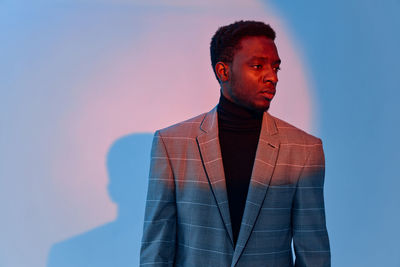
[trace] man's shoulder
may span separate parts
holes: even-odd
[[[206,117],[207,112],[203,113],[191,118],[161,129],[157,130],[160,134],[161,135],[165,137],[193,137],[197,136],[200,132],[200,125],[204,119],[205,115]]]
[[[313,135],[283,120],[271,115],[274,121],[278,131],[281,136],[283,143],[299,143],[307,145],[317,144],[321,144],[322,142],[320,138]]]

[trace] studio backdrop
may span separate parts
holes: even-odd
[[[212,70],[209,52],[211,37],[219,27],[241,19],[260,20],[270,24],[277,33],[276,42],[282,62],[276,96],[272,102],[270,113],[322,139],[326,157],[325,196],[326,217],[331,246],[332,266],[345,267],[400,266],[399,246],[400,204],[400,175],[398,169],[400,161],[399,76],[400,48],[400,1],[355,0],[319,1],[204,0],[200,1],[56,0],[2,0],[0,4],[0,211],[0,267],[121,266],[138,266],[148,177],[151,143],[154,131],[210,110],[218,103],[219,85]]]

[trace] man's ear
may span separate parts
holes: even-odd
[[[216,67],[215,65],[215,70],[220,82],[222,83],[228,81],[230,78],[230,70],[228,65],[223,62],[217,62]]]

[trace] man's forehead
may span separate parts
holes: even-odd
[[[273,40],[267,37],[263,36],[247,36],[241,39],[235,52],[235,56],[239,54],[248,58],[258,57],[260,59],[267,59],[271,57],[271,56],[276,57],[274,60],[278,60],[279,58],[277,49],[275,44]]]
[[[257,44],[271,45],[275,45],[274,40],[271,39],[265,36],[261,36],[245,36],[242,38],[240,40],[238,44],[241,46],[251,46]]]

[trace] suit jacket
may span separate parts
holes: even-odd
[[[232,266],[276,266],[280,267],[293,266],[330,266],[330,251],[329,240],[326,228],[323,192],[325,166],[323,149],[321,140],[291,125],[264,112],[263,120],[242,221],[236,246],[234,247],[223,165],[219,143],[217,111],[216,107],[211,111],[164,129],[156,131],[153,139],[143,235],[140,256],[140,266],[199,266],[204,267],[215,266],[219,267]],[[293,264],[291,240],[297,260]]]

